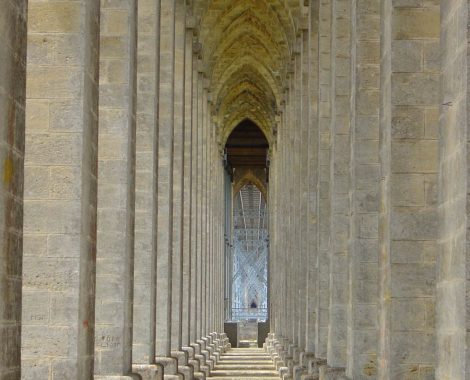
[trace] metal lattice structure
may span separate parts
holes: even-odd
[[[233,244],[232,291],[232,319],[236,320],[251,319],[265,320],[267,316],[267,270],[268,248],[267,215],[266,203],[260,191],[252,184],[246,184],[235,197],[233,212]]]

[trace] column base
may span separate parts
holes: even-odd
[[[345,373],[345,368],[336,368],[330,367],[326,365],[323,365],[319,367],[319,380],[346,380],[348,379]]]
[[[200,372],[204,373],[206,377],[210,377],[210,367],[206,362],[206,358],[205,356],[201,354],[201,347],[199,343],[194,343],[190,344],[190,347],[194,349],[194,359],[198,361],[199,363]]]
[[[206,374],[202,371],[201,366],[201,364],[199,360],[195,358],[195,351],[194,347],[182,347],[182,351],[186,352],[188,355],[188,364],[192,366],[194,370],[194,377],[195,379],[204,380],[206,379]]]
[[[163,380],[163,369],[164,368],[159,365],[153,365],[133,364],[132,369],[133,373],[139,374],[141,376],[142,380]]]
[[[177,360],[178,366],[178,373],[184,374],[183,375],[185,380],[193,380],[194,378],[194,368],[190,365],[188,363],[188,353],[185,351],[171,351],[171,356]]]
[[[184,375],[178,372],[178,363],[177,359],[169,357],[157,357],[156,356],[155,361],[157,365],[161,365],[163,368],[164,380],[184,380]]]

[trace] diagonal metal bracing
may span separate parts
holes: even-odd
[[[248,317],[262,319],[266,318],[267,302],[267,252],[268,248],[266,222],[266,204],[260,191],[251,183],[242,188],[236,198],[234,210],[233,252],[232,305],[233,310],[244,310],[244,313],[232,313],[242,319]],[[257,308],[251,307],[254,302]]]

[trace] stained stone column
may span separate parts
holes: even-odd
[[[28,42],[30,53],[28,57],[26,146],[25,163],[24,240],[22,346],[22,379],[89,379],[93,377],[96,234],[98,113],[99,23],[99,1],[75,1],[52,1],[30,2],[28,24],[29,29]]]
[[[307,208],[306,224],[307,260],[306,265],[308,269],[307,273],[306,320],[306,344],[305,351],[309,353],[315,353],[315,327],[317,319],[316,306],[318,299],[317,279],[318,275],[317,263],[319,251],[319,157],[320,138],[318,119],[319,92],[318,81],[318,69],[319,57],[318,34],[319,0],[310,2],[308,20],[308,32],[307,37],[304,41],[304,49],[306,49],[307,69],[307,84],[305,90],[304,101],[308,103],[307,107],[307,166],[307,192],[306,196]]]
[[[156,372],[155,359],[155,319],[156,299],[156,241],[157,229],[156,220],[157,196],[158,192],[156,180],[158,158],[157,151],[157,112],[159,64],[159,46],[160,0],[138,2],[138,36],[137,59],[137,109],[136,132],[136,156],[135,247],[134,282],[133,355],[134,371],[143,374]]]
[[[183,208],[182,212],[183,226],[183,277],[182,281],[183,285],[182,308],[182,347],[189,347],[191,340],[191,320],[194,314],[193,283],[194,272],[193,263],[194,265],[193,256],[194,242],[192,234],[192,216],[194,199],[192,192],[195,174],[193,170],[193,165],[194,157],[192,153],[193,135],[193,117],[194,113],[193,106],[193,97],[194,93],[193,88],[193,28],[187,28],[185,35],[185,75],[184,128],[183,179]]]
[[[206,309],[207,289],[206,279],[207,277],[207,217],[207,137],[207,96],[205,87],[203,82],[202,97],[201,96],[202,105],[201,146],[201,203],[201,269],[201,320],[201,327],[200,334],[197,339],[200,339],[206,335],[207,317]]]
[[[203,236],[202,219],[203,205],[202,201],[203,197],[203,157],[202,153],[203,141],[203,75],[198,66],[197,98],[198,100],[197,110],[198,108],[197,133],[197,138],[198,142],[197,147],[197,204],[197,220],[196,224],[197,228],[196,234],[197,238],[197,312],[196,340],[194,343],[202,337],[202,301],[203,291],[202,274],[203,270],[202,265],[202,240]]]
[[[350,292],[348,308],[348,342],[347,375],[351,378],[376,378],[377,370],[377,330],[376,326],[377,306],[378,234],[376,226],[378,222],[379,159],[378,148],[379,127],[380,71],[380,0],[353,3],[352,16],[352,51],[351,55],[353,68],[352,93],[353,105],[351,119],[351,132],[353,136],[351,157],[353,163],[351,168],[353,213],[353,228],[351,232],[351,253],[349,257],[349,286]]]
[[[156,283],[156,351],[157,363],[164,365],[164,374],[173,375],[177,374],[177,360],[170,358],[171,350],[172,285],[173,231],[173,154],[174,148],[173,144],[175,125],[174,121],[175,79],[175,2],[170,0],[162,0],[160,12],[160,44],[158,100],[158,124],[157,149],[158,159],[157,190],[158,194],[157,213],[157,232],[156,243],[157,259],[156,266],[157,270]]]
[[[198,184],[200,180],[198,170],[198,149],[199,145],[198,134],[198,72],[197,68],[198,62],[196,48],[193,56],[192,71],[192,123],[191,152],[191,216],[191,280],[191,305],[190,332],[189,343],[194,344],[198,338],[197,332],[198,310],[198,305],[197,301],[198,295],[198,260],[197,251],[199,237],[198,232]]]
[[[185,62],[186,40],[186,11],[185,2],[177,0],[175,4],[175,39],[174,96],[174,117],[173,144],[173,164],[172,197],[173,201],[172,208],[172,242],[171,275],[172,281],[171,322],[171,355],[178,360],[178,370],[188,378],[193,377],[193,371],[187,366],[187,353],[182,351],[182,323],[183,291],[183,248],[184,244],[183,227],[183,210],[184,194],[183,189],[185,129]]]
[[[381,182],[379,236],[379,277],[380,281],[379,298],[379,338],[378,379],[405,378],[417,374],[421,377],[434,377],[436,344],[435,323],[436,262],[438,223],[436,191],[438,160],[438,146],[437,137],[440,67],[439,55],[440,13],[439,6],[432,3],[417,4],[413,1],[402,1],[398,4],[387,0],[382,6],[381,44],[381,98],[380,145]]]
[[[332,4],[332,49],[332,83],[331,88],[332,120],[332,165],[331,170],[332,214],[331,225],[332,243],[330,249],[330,295],[329,318],[328,347],[327,359],[329,367],[336,368],[346,367],[346,331],[348,292],[348,277],[347,262],[350,249],[351,206],[350,197],[350,164],[351,135],[350,122],[350,93],[351,79],[350,74],[351,4],[350,0],[334,0]]]
[[[0,5],[2,10],[0,16],[0,73],[0,128],[2,132],[1,137],[0,161],[2,166],[3,184],[0,193],[3,215],[0,221],[0,228],[2,232],[2,245],[0,249],[0,303],[0,339],[2,343],[0,349],[0,378],[20,378],[21,290],[21,285],[23,244],[22,240],[23,220],[24,140],[25,126],[26,70],[26,35],[27,1],[1,0]]]
[[[315,341],[315,353],[317,358],[326,359],[327,351],[329,312],[329,253],[331,236],[330,231],[331,207],[330,174],[331,158],[331,106],[330,102],[331,64],[330,42],[331,24],[331,0],[320,0],[319,15],[319,98],[318,123],[320,136],[319,159],[319,180],[320,184],[319,201],[319,250],[317,262],[318,275],[317,282],[318,295],[316,307],[316,316],[317,314]]]
[[[309,183],[308,162],[308,158],[309,142],[308,137],[310,124],[309,121],[309,114],[310,100],[308,90],[308,60],[309,56],[308,41],[308,29],[303,31],[301,37],[300,88],[301,117],[299,139],[299,169],[300,184],[299,211],[299,224],[300,238],[301,256],[299,264],[299,282],[300,286],[299,293],[299,311],[300,315],[299,322],[299,348],[302,352],[306,350],[307,326],[308,272],[309,272],[307,264],[308,260],[308,244],[309,240],[308,235],[308,187]]]
[[[468,286],[467,261],[468,234],[466,219],[468,196],[468,153],[467,149],[468,141],[467,127],[468,93],[467,77],[468,65],[467,25],[468,21],[468,3],[465,1],[441,2],[441,67],[442,71],[440,101],[440,134],[439,199],[438,203],[441,226],[438,256],[436,306],[437,364],[436,379],[451,379],[460,380],[469,378],[468,327],[468,312],[463,305],[468,304],[466,294]]]
[[[302,111],[302,40],[300,35],[297,40],[297,46],[298,52],[295,57],[294,92],[294,102],[295,122],[293,126],[294,131],[293,152],[293,160],[292,172],[294,176],[293,186],[294,186],[292,210],[293,212],[293,235],[294,249],[292,253],[295,258],[293,261],[294,269],[291,273],[293,275],[295,284],[294,289],[294,303],[295,317],[293,325],[294,329],[293,342],[296,347],[294,361],[298,361],[298,350],[301,349],[301,333],[305,319],[305,314],[301,312],[303,310],[302,303],[305,298],[304,288],[305,284],[305,272],[302,266],[304,252],[302,248],[302,222],[301,199],[303,190],[302,185],[302,166],[306,167],[306,165],[302,165],[302,153],[301,140],[303,128]]]
[[[294,81],[294,66],[291,61],[289,69],[290,70],[288,82],[289,83],[287,105],[287,119],[286,128],[287,132],[285,165],[287,186],[286,187],[286,209],[284,214],[286,219],[286,228],[284,229],[285,237],[285,248],[283,251],[286,257],[284,266],[286,286],[286,304],[287,310],[285,323],[286,325],[286,331],[285,338],[292,344],[295,333],[295,303],[296,298],[295,293],[295,278],[291,278],[294,273],[294,265],[296,253],[294,249],[295,239],[291,238],[295,235],[293,226],[294,222],[294,218],[292,210],[294,206],[294,169],[294,141],[294,128],[296,127],[295,118]]]
[[[98,157],[98,215],[97,238],[96,315],[95,360],[95,379],[104,379],[114,376],[132,378],[132,352],[134,269],[134,220],[135,198],[136,112],[135,102],[136,96],[136,74],[137,14],[136,3],[132,0],[127,0],[116,5],[101,4],[100,57],[100,86],[99,117],[102,122],[99,132]]]

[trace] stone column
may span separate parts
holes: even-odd
[[[294,213],[292,209],[294,206],[294,171],[291,169],[294,168],[294,132],[296,127],[295,112],[294,85],[294,73],[295,67],[291,61],[289,69],[290,70],[288,82],[289,83],[287,105],[286,142],[285,170],[287,183],[286,190],[286,201],[285,208],[286,228],[284,229],[285,237],[285,248],[283,251],[286,257],[284,269],[285,273],[286,289],[285,307],[287,307],[286,318],[285,322],[286,330],[285,338],[288,339],[289,344],[292,344],[295,333],[295,299],[296,301],[295,290],[294,265],[296,253],[294,249],[295,238],[293,240],[294,232]]]
[[[203,270],[202,265],[202,240],[203,236],[202,219],[203,205],[202,201],[203,197],[203,157],[202,153],[203,141],[203,75],[198,69],[197,95],[198,103],[197,140],[198,140],[197,149],[197,219],[197,270],[197,318],[196,339],[195,343],[202,335],[203,330],[202,325],[202,301],[203,291],[202,274]]]
[[[136,54],[137,34],[136,3],[132,0],[127,0],[117,5],[101,4],[100,57],[100,84],[99,117],[102,122],[99,132],[98,157],[98,202],[96,304],[95,379],[104,379],[114,376],[132,378],[132,340],[134,273],[134,240],[136,117]]]
[[[201,174],[201,243],[201,319],[201,331],[198,338],[200,339],[207,335],[207,312],[206,308],[207,304],[207,233],[207,187],[208,183],[207,162],[207,150],[208,146],[207,131],[207,120],[208,116],[207,105],[207,91],[203,82],[202,101],[202,136],[201,143],[202,147],[201,152],[202,167]],[[204,75],[202,80],[205,80]]]
[[[380,147],[381,181],[379,235],[379,277],[380,281],[379,298],[379,338],[378,379],[405,378],[417,374],[421,377],[434,377],[435,355],[436,350],[434,325],[435,303],[436,260],[438,225],[436,190],[438,161],[438,147],[437,136],[440,66],[439,61],[439,36],[440,14],[439,6],[429,3],[418,5],[413,1],[401,1],[399,5],[386,0],[382,5],[381,47],[381,96]]]
[[[346,264],[350,253],[350,240],[351,216],[350,188],[351,180],[350,175],[351,155],[350,103],[351,69],[350,45],[351,35],[350,25],[351,19],[351,2],[347,0],[334,0],[332,4],[332,49],[332,81],[331,90],[332,120],[332,164],[331,168],[332,214],[331,225],[332,243],[330,249],[330,299],[329,314],[328,349],[327,358],[328,366],[334,368],[342,368],[346,366],[346,331],[348,292],[348,272]]]
[[[185,88],[186,28],[186,10],[185,1],[177,0],[175,4],[175,40],[174,95],[174,120],[173,143],[173,176],[172,189],[173,193],[172,220],[172,263],[171,268],[172,276],[171,329],[171,355],[178,360],[179,371],[184,374],[186,378],[192,378],[194,371],[188,366],[188,354],[182,350],[183,286],[183,251],[184,245],[183,224],[184,186],[185,124]]]
[[[329,312],[329,253],[331,237],[330,230],[331,208],[330,174],[331,148],[331,106],[330,102],[331,68],[330,38],[331,30],[331,0],[320,0],[319,13],[319,99],[318,122],[320,136],[319,159],[319,180],[320,184],[319,201],[319,250],[317,262],[318,274],[317,283],[318,295],[316,307],[316,316],[317,314],[315,341],[315,353],[317,358],[326,359],[327,351]]]
[[[191,164],[191,227],[191,306],[190,333],[190,344],[195,343],[198,338],[197,330],[198,312],[198,304],[197,300],[198,292],[198,255],[198,243],[199,239],[198,230],[198,187],[199,181],[198,164],[199,160],[198,153],[199,146],[198,133],[199,118],[198,113],[198,72],[197,67],[198,63],[197,56],[197,52],[193,55],[192,72],[192,127],[191,150],[191,155],[192,159]]]
[[[138,2],[137,90],[136,151],[135,253],[134,278],[133,357],[134,371],[142,374],[149,373],[154,377],[157,370],[155,364],[155,322],[156,296],[156,237],[157,233],[156,216],[158,190],[156,181],[158,158],[157,114],[159,63],[159,53],[160,13],[160,0],[153,0],[148,2]]]
[[[28,43],[31,51],[28,57],[25,175],[23,290],[22,379],[52,378],[73,379],[89,379],[93,377],[96,234],[98,105],[99,29],[99,2],[81,1],[55,1],[30,2],[28,23],[29,27]]]
[[[380,21],[380,1],[376,0],[366,3],[352,2],[352,51],[351,55],[353,71],[352,84],[352,99],[351,132],[353,136],[351,157],[353,164],[351,168],[353,213],[353,226],[351,233],[349,264],[349,286],[350,292],[348,308],[348,342],[347,375],[351,378],[375,378],[377,371],[376,359],[377,353],[377,330],[376,326],[377,306],[378,234],[377,230],[378,216],[379,164],[378,144],[379,130],[379,107],[380,91],[379,87],[380,71],[380,43],[379,39]]]
[[[468,312],[463,305],[468,304],[466,294],[468,286],[467,256],[468,236],[466,219],[468,196],[468,134],[467,130],[468,94],[467,76],[468,68],[468,47],[467,42],[468,3],[464,1],[443,2],[441,4],[441,56],[440,131],[439,194],[438,205],[441,228],[438,254],[436,308],[437,357],[436,378],[462,380],[470,377],[469,365],[468,334]]]
[[[319,159],[320,137],[318,119],[319,91],[318,73],[319,53],[318,47],[319,7],[320,1],[316,0],[310,3],[308,19],[308,34],[303,46],[306,50],[307,68],[307,84],[305,90],[305,101],[308,102],[307,109],[307,142],[308,146],[307,157],[307,211],[306,222],[307,260],[306,265],[308,269],[307,273],[306,322],[306,352],[315,354],[315,328],[317,316],[315,307],[318,301],[318,293],[317,284],[318,272],[317,263],[319,251],[319,169]]]
[[[300,90],[301,116],[299,139],[299,180],[299,187],[300,191],[299,204],[299,224],[301,255],[299,263],[299,311],[300,315],[299,322],[299,333],[298,340],[299,350],[306,351],[307,335],[307,324],[308,278],[309,270],[307,265],[309,252],[309,240],[308,233],[309,225],[308,221],[309,199],[308,197],[309,175],[308,169],[309,165],[308,155],[309,149],[309,130],[310,126],[309,111],[311,99],[308,92],[309,73],[309,45],[308,47],[309,34],[307,29],[302,32],[300,44],[301,44],[300,71]]]
[[[0,192],[3,214],[0,223],[2,234],[2,241],[0,251],[0,262],[4,263],[0,266],[0,341],[3,342],[0,348],[0,378],[19,378],[21,361],[20,349],[21,327],[21,296],[23,244],[22,240],[23,222],[24,150],[26,79],[26,35],[27,1],[1,0],[0,28],[2,32],[0,38],[0,128],[2,132],[1,137],[0,161],[3,169],[3,185]]]
[[[193,190],[195,179],[195,174],[193,170],[193,166],[194,158],[192,144],[195,143],[193,137],[193,126],[196,120],[194,116],[193,101],[194,92],[193,87],[193,28],[187,28],[185,38],[185,67],[184,136],[184,142],[183,193],[183,274],[182,321],[182,347],[188,347],[191,342],[191,323],[194,313],[194,302],[193,283],[195,267],[193,268],[194,244],[192,227],[194,198],[193,197]]]
[[[170,358],[171,348],[172,286],[173,232],[173,161],[174,147],[173,143],[175,127],[174,119],[175,101],[175,27],[176,21],[175,14],[176,6],[175,1],[167,0],[162,0],[160,12],[160,44],[158,102],[158,123],[157,150],[158,154],[157,179],[157,189],[158,195],[156,228],[157,232],[156,246],[157,256],[156,268],[157,272],[156,283],[156,362],[164,366],[164,373],[170,375],[177,375],[177,359]]]
[[[295,56],[294,67],[294,113],[293,138],[293,166],[290,168],[293,175],[293,200],[292,209],[293,229],[291,237],[293,244],[293,270],[291,273],[294,284],[294,303],[295,319],[292,320],[294,329],[293,334],[293,343],[296,348],[293,354],[294,363],[298,361],[298,352],[301,348],[301,338],[305,315],[302,311],[302,302],[305,298],[304,288],[305,284],[305,273],[302,265],[304,253],[302,246],[302,213],[301,202],[302,190],[302,166],[306,167],[301,160],[302,158],[302,151],[301,140],[303,128],[302,107],[302,39],[300,35],[297,39],[297,52]]]

